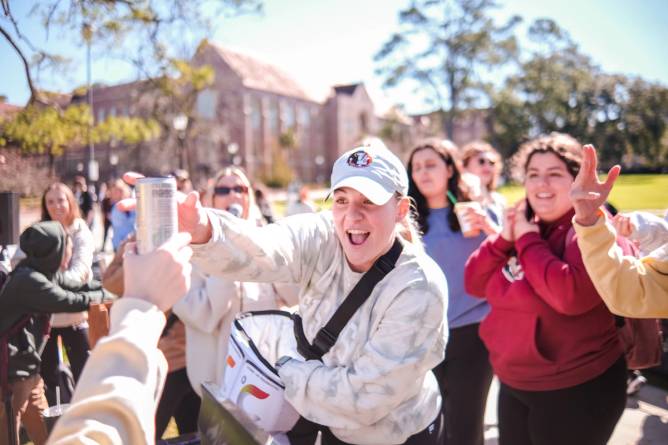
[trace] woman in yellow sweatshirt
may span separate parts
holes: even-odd
[[[607,198],[620,171],[620,166],[615,166],[609,171],[606,182],[600,182],[596,175],[597,163],[596,151],[593,146],[588,145],[584,147],[584,158],[582,167],[573,184],[571,191],[571,198],[575,209],[574,226],[585,266],[597,290],[606,304],[613,313],[623,316],[641,318],[668,318],[668,239],[664,240],[663,244],[648,255],[639,259],[624,255],[621,249],[616,243],[616,233],[612,225],[600,208]]]

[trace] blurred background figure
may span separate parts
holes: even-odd
[[[304,185],[299,188],[296,198],[291,199],[286,209],[285,216],[289,216],[302,213],[312,213],[317,211],[317,207],[314,202],[310,198],[310,191],[308,186]]]
[[[464,171],[469,178],[471,175],[477,178],[477,184],[472,191],[471,198],[478,200],[484,207],[489,209],[495,214],[501,216],[506,205],[505,198],[496,191],[500,177],[502,168],[501,157],[497,150],[488,143],[480,141],[468,143],[461,149],[461,163]]]
[[[78,175],[74,177],[73,188],[73,192],[79,207],[81,216],[90,228],[94,223],[94,218],[95,214],[94,209],[94,205],[96,201],[96,196],[88,189],[85,177]]]
[[[59,276],[66,270],[72,255],[72,241],[62,224],[56,221],[37,222],[21,233],[20,244],[24,256],[0,290],[0,331],[3,337],[2,342],[3,354],[0,372],[0,391],[3,403],[0,409],[0,445],[19,443],[19,429],[21,424],[25,427],[32,441],[37,445],[43,445],[48,437],[43,411],[48,408],[43,379],[39,375],[40,365],[44,365],[45,354],[40,355],[48,337],[50,312],[65,311],[76,312],[86,310],[91,302],[98,302],[105,296],[99,285],[85,286],[76,291],[71,291],[58,284],[65,279]],[[51,329],[51,338],[55,341],[58,329]],[[53,383],[49,389],[53,392],[55,387]]]
[[[448,309],[447,314],[449,334],[444,361],[434,369],[441,391],[445,424],[445,443],[455,445],[482,445],[484,441],[484,415],[487,397],[493,375],[488,358],[488,352],[478,333],[480,323],[490,310],[486,301],[467,294],[464,288],[464,267],[469,255],[476,250],[488,234],[496,233],[493,228],[498,227],[502,216],[483,209],[480,217],[471,218],[472,229],[479,234],[470,238],[463,235],[452,200],[459,202],[469,201],[468,188],[463,185],[455,156],[458,150],[452,145],[435,140],[415,146],[411,153],[407,166],[409,181],[408,195],[415,201],[416,218],[427,254],[439,265],[447,278],[448,292]]]
[[[191,181],[189,175],[188,171],[181,169],[177,169],[172,172],[172,176],[176,178],[177,190],[184,193],[188,193],[193,190],[193,186]]]
[[[115,180],[110,188],[110,194],[112,206],[110,217],[112,232],[112,245],[115,252],[123,241],[133,232],[136,218],[136,210],[123,210],[118,207],[118,202],[131,196],[131,191],[129,186],[121,179]]]
[[[102,193],[103,188],[104,190],[104,195],[100,201],[100,208],[101,216],[103,220],[103,231],[102,246],[101,250],[104,251],[108,239],[109,231],[112,227],[111,218],[111,214],[114,202],[112,199],[112,195],[113,181],[108,184],[110,185],[104,184],[104,188],[101,185],[100,189]]]
[[[264,185],[257,181],[254,185],[254,190],[256,203],[266,223],[269,224],[273,223],[275,219],[274,213],[270,202],[268,198],[266,189]]]
[[[173,308],[175,314],[186,324],[186,355],[188,376],[193,387],[199,394],[201,383],[208,381],[222,383],[230,331],[233,320],[239,312],[256,310],[275,309],[285,305],[293,305],[297,303],[297,293],[292,285],[281,284],[241,282],[224,278],[209,276],[194,265],[190,290]],[[212,207],[218,210],[227,210],[254,225],[263,225],[263,218],[255,202],[255,196],[249,180],[241,169],[234,167],[224,168],[213,180]]]
[[[60,222],[72,240],[72,255],[62,274],[63,283],[69,288],[79,288],[92,281],[92,269],[94,249],[94,242],[92,233],[85,221],[80,217],[80,208],[72,191],[64,183],[53,183],[45,191],[42,197],[42,221],[55,221]],[[52,327],[49,339],[42,354],[42,362],[41,373],[46,386],[46,394],[50,404],[56,404],[55,388],[58,384],[59,363],[58,358],[57,338],[60,336],[72,370],[74,381],[78,380],[89,354],[87,312],[54,314],[52,321]]]
[[[211,206],[217,209],[226,210],[238,217],[252,221],[259,225],[263,219],[255,200],[255,196],[249,180],[245,174],[240,168],[234,167],[226,167],[217,174],[212,183],[213,187],[211,194]]]

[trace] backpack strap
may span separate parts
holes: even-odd
[[[399,240],[395,239],[391,249],[375,261],[371,268],[365,273],[333,315],[324,327],[319,330],[311,346],[308,342],[304,333],[301,317],[295,313],[293,317],[295,334],[297,341],[298,351],[308,360],[314,359],[321,360],[322,356],[326,354],[336,342],[341,332],[347,323],[368,298],[376,285],[394,268],[403,248]]]

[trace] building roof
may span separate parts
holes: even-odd
[[[220,56],[241,78],[244,85],[249,88],[266,91],[282,95],[313,101],[295,80],[278,68],[270,64],[258,60],[247,55],[241,54],[222,47],[216,44],[209,43],[210,46],[215,49]]]
[[[355,92],[357,88],[357,87],[361,85],[360,83],[355,83],[357,84],[342,85],[334,86],[333,88],[335,92],[335,94],[344,94],[352,96]]]
[[[136,80],[128,82],[113,85],[95,84],[92,86],[93,92],[93,100],[96,106],[102,103],[120,101],[134,100],[136,96],[145,91],[151,91],[154,86],[150,80]],[[73,102],[86,102],[88,93],[87,88],[83,87],[75,91]]]
[[[18,106],[10,104],[4,102],[0,102],[0,118],[10,116],[20,111],[23,107]]]

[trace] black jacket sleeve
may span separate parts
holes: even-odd
[[[83,284],[76,280],[68,279],[65,274],[61,272],[57,272],[55,276],[53,281],[59,286],[66,290],[75,291],[89,291],[98,290],[102,289],[102,282],[95,280],[91,280],[87,283]]]
[[[30,271],[26,279],[19,282],[16,290],[20,298],[21,305],[32,311],[48,313],[71,312],[78,312],[87,310],[91,303],[100,302],[103,298],[104,294],[104,290],[84,290],[72,291],[64,289],[57,284],[49,280],[41,273],[34,271]]]

